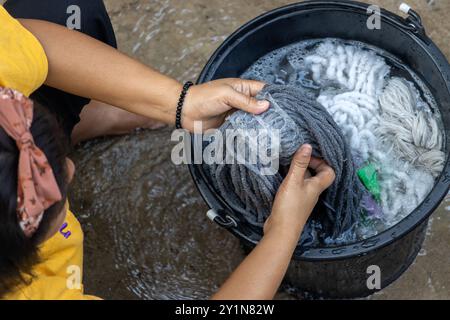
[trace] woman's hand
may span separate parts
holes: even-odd
[[[265,235],[273,233],[287,237],[295,244],[298,242],[302,230],[307,220],[316,204],[321,193],[333,183],[335,176],[333,169],[322,160],[312,157],[311,156],[312,149],[310,145],[303,145],[297,152],[292,161],[289,172],[278,191],[273,206],[271,215],[265,224],[264,229]],[[314,170],[315,175],[311,176],[308,167]]]
[[[235,109],[240,109],[250,113],[258,114],[266,111],[269,107],[269,102],[265,100],[259,100],[255,99],[256,94],[263,88],[265,84],[258,81],[238,79],[230,78],[232,79],[221,79],[194,86],[189,89],[182,112],[182,127],[192,132],[194,128],[194,121],[202,122],[202,129],[205,130],[218,127],[223,123],[226,116]]]
[[[212,298],[220,300],[239,299],[272,299],[277,291],[289,265],[293,253],[297,245],[302,229],[314,207],[320,194],[331,185],[335,177],[334,171],[322,160],[311,158],[311,146],[303,145],[296,153],[291,164],[290,171],[280,187],[275,200],[271,215],[265,225],[265,234],[257,246],[241,264],[220,289]],[[308,167],[314,170],[317,175],[311,176],[308,171]]]

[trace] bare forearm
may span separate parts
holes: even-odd
[[[178,97],[181,90],[181,84],[174,80],[162,74],[121,53],[117,50],[103,43],[78,32],[44,21],[23,19],[19,21],[40,40],[43,46],[49,61],[49,73],[45,84],[67,92],[97,100],[122,108],[126,110],[171,124],[175,118],[175,110]]]
[[[284,236],[279,236],[279,234],[272,233],[264,237],[256,247],[235,271],[216,294],[211,298],[219,300],[263,300],[272,299],[276,293],[282,281],[287,269],[299,237],[294,235],[290,237]]]

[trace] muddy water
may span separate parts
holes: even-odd
[[[85,234],[85,292],[110,299],[157,299],[178,298],[185,299],[208,298],[244,256],[238,242],[232,235],[207,221],[205,214],[207,209],[190,178],[187,168],[174,166],[170,160],[170,129],[143,131],[125,137],[101,139],[81,146],[72,154],[78,168],[71,194],[72,208],[82,224]],[[265,11],[293,1],[223,0],[104,0],[113,20],[121,50],[181,81],[195,79],[211,54],[224,38],[245,22]],[[410,283],[415,283],[422,295],[428,293],[426,284],[431,281],[434,290],[429,294],[445,297],[450,285],[448,277],[439,278],[439,273],[433,273],[431,279],[426,267],[436,261],[436,267],[440,266],[442,245],[448,237],[448,215],[441,214],[443,222],[434,224],[440,235],[434,238],[427,260],[419,256],[415,273],[407,275],[408,282],[400,282],[401,292],[391,291],[394,296],[402,298],[409,292]],[[423,14],[429,35],[450,55],[450,49],[446,44],[450,27],[444,18],[450,4],[447,0],[435,0],[435,7],[428,7],[425,0],[410,0],[409,3]],[[374,1],[394,11],[401,0]],[[390,297],[385,289],[383,297]],[[424,287],[416,284],[424,282]]]

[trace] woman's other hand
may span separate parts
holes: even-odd
[[[182,127],[192,132],[196,121],[202,122],[202,130],[219,127],[224,121],[227,115],[235,109],[243,110],[250,113],[257,114],[264,112],[269,108],[269,102],[265,100],[257,100],[255,97],[260,90],[264,87],[265,83],[257,81],[230,78],[217,80],[194,86],[189,89],[182,112]]]
[[[242,299],[272,299],[277,291],[289,265],[293,253],[297,245],[302,229],[318,200],[320,194],[331,185],[335,178],[335,173],[324,161],[310,157],[312,149],[310,145],[303,145],[297,152],[293,158],[289,173],[278,190],[270,217],[266,222],[264,229],[264,236],[255,248],[212,298],[217,300]],[[308,167],[315,171],[315,176],[309,174]]]
[[[332,168],[323,160],[311,157],[312,147],[309,145],[303,145],[296,153],[292,161],[288,174],[279,189],[276,195],[271,215],[265,224],[264,229],[265,235],[272,233],[283,235],[283,237],[287,237],[295,243],[298,242],[301,232],[306,222],[317,202],[321,193],[329,187],[333,182],[335,178],[335,174]],[[315,173],[313,177],[307,168],[313,169]]]

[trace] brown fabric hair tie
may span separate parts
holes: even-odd
[[[30,131],[31,125],[33,118],[33,102],[15,90],[0,87],[0,125],[11,138],[15,140],[20,152],[18,167],[18,192],[17,211],[19,224],[27,237],[31,237],[38,228],[43,215],[44,211],[54,204],[62,200],[62,196],[58,186],[52,169],[48,162],[46,155],[35,145],[34,139]]]

